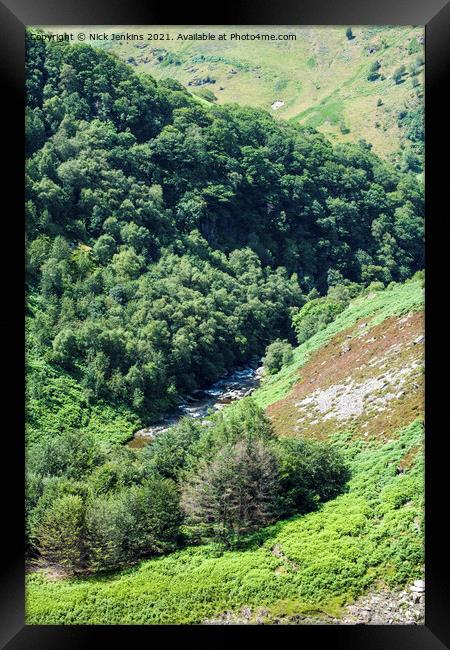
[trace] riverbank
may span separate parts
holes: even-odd
[[[224,375],[209,387],[197,390],[192,394],[185,397],[180,396],[178,406],[164,416],[155,424],[138,430],[127,444],[131,448],[141,448],[147,445],[157,435],[166,431],[184,417],[189,417],[200,420],[206,427],[209,423],[208,416],[223,409],[227,405],[250,395],[259,387],[264,370],[259,357],[253,357],[246,365],[237,367]]]

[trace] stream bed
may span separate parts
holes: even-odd
[[[176,424],[183,417],[201,418],[207,423],[205,419],[209,414],[220,410],[232,402],[248,396],[258,387],[263,373],[262,359],[253,357],[245,366],[239,366],[222,377],[208,388],[196,390],[190,395],[182,399],[181,403],[170,412],[165,415],[155,424],[137,431],[127,445],[133,448],[141,448],[148,444],[156,435],[165,431]]]

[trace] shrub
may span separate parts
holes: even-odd
[[[337,302],[342,302],[348,304],[352,299],[356,297],[362,292],[364,287],[360,284],[352,282],[348,282],[345,284],[338,284],[330,287],[327,293],[327,298],[333,300]]]
[[[117,247],[115,239],[109,234],[104,234],[99,237],[96,242],[93,248],[95,255],[100,262],[104,263],[110,260],[115,252]],[[109,221],[112,228],[114,222],[113,218],[108,219],[104,223],[104,228],[107,229],[106,222]]]
[[[99,495],[119,491],[124,488],[132,485],[141,483],[145,475],[145,471],[141,464],[136,459],[132,451],[127,448],[120,448],[112,450],[107,461],[95,468],[88,480],[90,486],[95,494]]]
[[[385,287],[384,283],[380,281],[374,281],[370,283],[366,289],[367,293],[383,291]]]
[[[88,559],[88,563],[91,570],[98,571],[119,567],[125,561],[126,536],[128,520],[122,506],[122,501],[115,495],[96,497],[90,501],[86,513],[86,539]]]
[[[87,550],[89,567],[94,570],[102,570],[115,568],[133,561],[139,558],[164,553],[175,549],[177,545],[181,520],[178,492],[173,482],[154,475],[141,486],[132,486],[112,495],[101,496],[93,499],[89,502],[86,515],[87,541]]]
[[[27,467],[29,471],[42,476],[64,476],[77,479],[90,473],[97,465],[101,464],[104,457],[93,435],[86,432],[68,431],[57,436],[45,439],[32,447],[27,458]]]
[[[204,428],[197,442],[192,445],[186,464],[189,474],[193,473],[202,462],[209,462],[225,445],[232,445],[241,441],[259,440],[265,443],[273,442],[275,438],[271,421],[265,414],[263,409],[251,398],[249,397],[242,400],[229,409],[226,415],[219,413],[212,428]]]
[[[159,434],[142,452],[142,460],[147,467],[154,471],[158,472],[161,476],[177,481],[181,473],[185,468],[193,446],[199,439],[202,429],[201,425],[197,424],[193,419],[188,418],[184,418],[175,426],[170,428],[166,431]]]
[[[408,45],[408,52],[409,54],[413,54],[421,51],[421,46],[418,41],[416,37],[412,38]]]
[[[42,517],[33,528],[34,545],[38,549],[42,561],[61,567],[66,570],[73,573],[79,572],[84,566],[85,551],[84,540],[84,505],[80,496],[68,494],[55,499],[49,508],[45,510]]]
[[[123,506],[129,517],[129,526],[127,536],[127,542],[130,560],[139,557],[164,553],[175,549],[179,533],[179,526],[181,522],[181,516],[178,491],[173,481],[155,476],[148,479],[143,487],[133,487],[123,493]]]
[[[378,71],[381,67],[381,63],[377,60],[373,62],[369,68],[369,70],[367,78],[369,81],[373,81],[377,80],[380,76],[380,74]]]
[[[29,548],[31,545],[31,528],[32,514],[38,503],[43,491],[43,481],[42,477],[34,473],[27,471],[25,483],[25,527],[26,543]]]
[[[77,347],[77,343],[75,334],[71,330],[65,329],[59,332],[53,341],[52,348],[53,346],[53,355],[56,362],[67,368],[72,368],[72,361],[76,353]]]
[[[201,88],[196,91],[195,90],[195,94],[202,98],[211,103],[213,103],[217,102],[217,98],[213,92],[208,88]]]
[[[293,358],[293,350],[292,346],[288,341],[277,339],[266,348],[265,355],[263,361],[267,374],[274,374],[281,370],[282,367],[292,362]]]
[[[317,298],[310,301],[303,306],[298,313],[293,316],[293,326],[297,336],[298,343],[301,344],[318,332],[326,327],[329,323],[333,321],[336,317],[345,308],[346,303],[342,301],[337,301],[327,297],[325,298]]]
[[[402,65],[394,71],[393,75],[393,79],[396,85],[400,84],[403,80],[403,77],[406,71],[406,69],[404,65]]]
[[[422,289],[425,285],[425,271],[424,269],[416,272],[409,281],[413,282],[416,281],[421,281],[421,285]]]
[[[350,476],[348,468],[341,454],[329,444],[301,439],[280,439],[277,449],[280,471],[280,510],[286,517],[296,512],[307,512],[314,509],[320,503],[336,497],[343,489]]]
[[[26,491],[26,528],[28,541],[32,550],[36,552],[37,548],[36,541],[40,535],[37,532],[48,511],[52,508],[53,504],[59,499],[66,496],[78,496],[84,501],[88,492],[86,484],[71,478],[67,478],[63,476],[49,476],[43,477],[35,473],[27,472]]]
[[[190,478],[184,486],[182,496],[182,507],[188,518],[188,523],[197,528],[201,537],[214,539],[228,546],[232,546],[239,541],[241,534],[250,532],[275,520],[277,513],[278,483],[278,469],[276,457],[273,451],[260,440],[252,440],[246,439],[222,448],[211,462],[203,464],[197,473]]]

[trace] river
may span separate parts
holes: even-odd
[[[208,388],[197,390],[185,398],[181,398],[181,403],[170,412],[161,418],[158,422],[136,432],[132,440],[127,443],[130,448],[141,448],[148,444],[156,435],[165,431],[176,424],[183,417],[202,418],[202,422],[210,414],[220,410],[230,403],[238,400],[251,394],[259,385],[263,371],[260,358],[253,358],[244,366],[239,366],[226,374]]]

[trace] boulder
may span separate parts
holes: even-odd
[[[196,389],[196,390],[192,392],[192,397],[197,400],[201,399],[205,399],[207,396],[207,392],[206,394],[205,390],[200,389]]]

